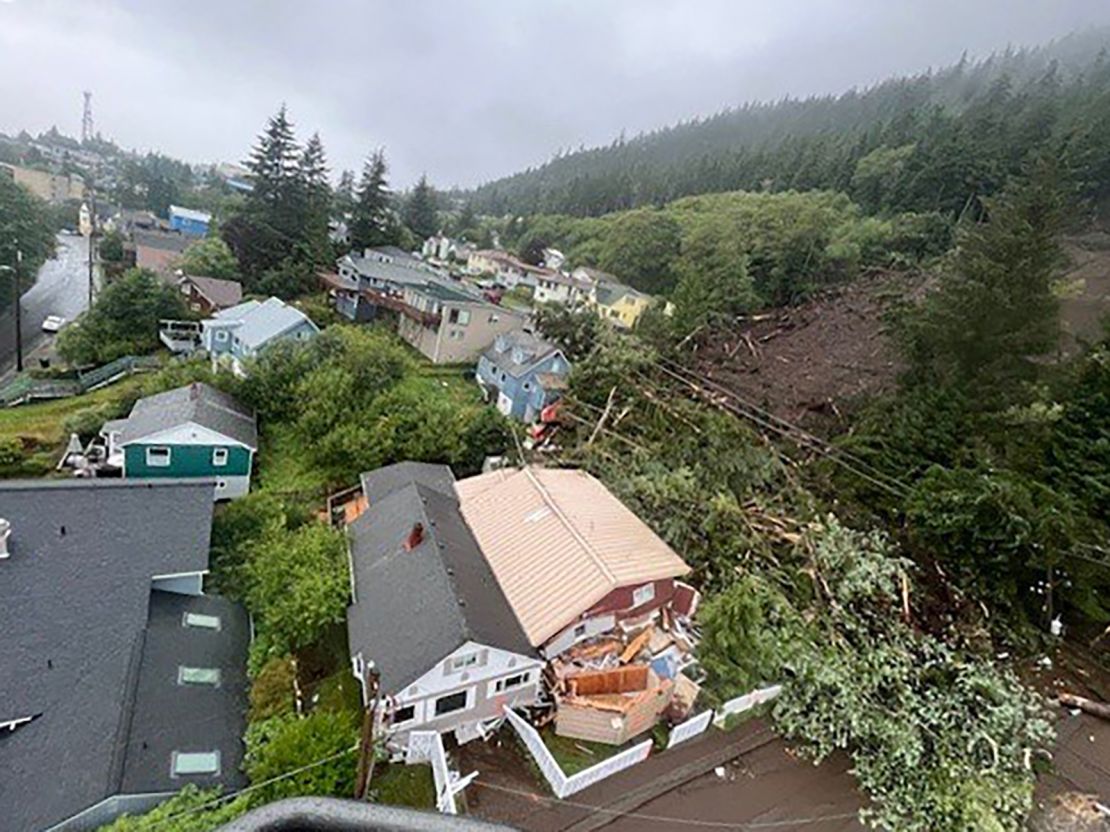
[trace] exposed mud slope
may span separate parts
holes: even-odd
[[[853,399],[872,396],[894,387],[901,366],[885,321],[885,313],[900,298],[917,296],[927,281],[924,275],[881,271],[828,292],[800,306],[774,310],[752,317],[733,332],[723,333],[698,347],[698,370],[781,417],[797,423],[837,421]]]
[[[1110,318],[1110,232],[1093,232],[1082,236],[1069,238],[1063,246],[1070,261],[1058,283],[1061,310],[1062,351],[1065,356],[1074,355],[1084,344],[1099,340],[1102,336],[1103,322]]]

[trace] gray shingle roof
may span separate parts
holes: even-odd
[[[152,230],[134,229],[133,234],[134,245],[160,250],[182,252],[195,240],[178,232],[167,232]]]
[[[221,770],[219,775],[188,776],[187,781],[204,788],[220,785],[236,788],[247,784],[240,770],[243,754],[242,738],[246,725],[247,692],[246,657],[250,641],[250,626],[246,611],[240,606],[217,596],[188,596],[156,590],[151,592],[148,621],[143,640],[121,781],[122,794],[175,791],[185,783],[169,774],[173,751],[220,751]],[[221,678],[218,687],[178,684],[178,674],[181,667],[219,669]],[[220,617],[219,631],[182,626],[186,612]]]
[[[240,303],[242,296],[242,285],[237,281],[194,275],[187,275],[183,279],[193,284],[201,295],[218,308],[229,308]]]
[[[257,449],[257,431],[254,413],[236,401],[232,396],[203,383],[193,383],[188,385],[141,399],[135,404],[121,431],[120,443],[125,444],[140,440],[145,437],[192,422],[214,431],[252,449]]]
[[[469,640],[527,655],[535,654],[482,553],[459,512],[456,498],[418,484],[409,484],[373,503],[348,529],[356,600],[348,609],[347,623],[351,650],[376,664],[384,691],[393,695],[421,676],[443,658]],[[408,552],[403,545],[416,523],[424,525],[423,542]]]
[[[356,255],[349,255],[350,263],[360,275],[371,278],[396,284],[400,286],[413,285],[421,285],[433,277],[440,276],[439,272],[429,267],[422,262],[408,256],[403,260],[386,261],[378,257],[368,257]]]
[[[497,337],[494,342],[484,353],[488,361],[515,378],[520,377],[532,367],[554,353],[560,352],[559,348],[533,334],[520,329]],[[513,355],[518,349],[522,354],[518,356]],[[517,361],[517,356],[523,360]]]
[[[379,468],[361,475],[361,482],[363,493],[371,505],[410,484],[417,484],[451,497],[455,495],[453,473],[447,465],[410,461],[404,461]]]
[[[124,767],[130,696],[147,619],[152,576],[206,570],[212,509],[211,483],[193,481],[63,480],[0,483],[0,516],[11,522],[10,557],[0,563],[0,721],[41,715],[0,739],[0,814],[5,832],[38,832],[117,792]]]

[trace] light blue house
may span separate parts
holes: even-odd
[[[211,213],[170,205],[169,210],[169,222],[171,229],[178,231],[187,236],[202,237],[207,235],[211,219]]]
[[[494,342],[479,358],[476,376],[488,399],[495,402],[499,411],[510,418],[530,424],[539,418],[543,409],[558,399],[565,388],[570,364],[563,352],[557,347],[522,329],[498,336]]]
[[[240,377],[246,376],[246,363],[259,355],[274,343],[287,340],[306,341],[320,333],[318,327],[301,311],[272,296],[264,302],[251,300],[218,312],[210,318],[202,322],[201,344],[211,357],[214,367],[226,366]]]

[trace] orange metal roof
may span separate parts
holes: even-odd
[[[615,588],[684,575],[691,571],[684,561],[659,537],[595,478],[581,470],[533,468],[501,470],[458,481],[455,485],[463,515],[533,646],[540,646]]]

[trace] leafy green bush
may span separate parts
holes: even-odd
[[[23,442],[17,437],[0,437],[0,466],[9,466],[17,464],[23,459],[24,453]]]
[[[191,783],[153,810],[138,816],[124,815],[108,825],[100,827],[100,832],[208,832],[235,819],[250,809],[252,805],[251,796],[239,797],[229,801],[220,801],[220,789],[201,790]]]
[[[318,711],[302,718],[292,715],[276,717],[252,724],[247,731],[244,767],[253,785],[258,784],[310,765],[309,769],[265,787],[257,795],[258,800],[268,802],[288,797],[314,795],[348,796],[353,793],[356,769],[354,753],[358,742],[358,715],[347,712]]]
[[[291,532],[274,522],[251,549],[245,571],[247,580],[246,603],[258,622],[259,630],[265,632],[275,653],[284,654],[317,641],[329,625],[343,621],[348,600],[349,582],[345,541],[342,534],[321,523],[306,524]]]
[[[249,693],[249,719],[251,723],[292,714],[295,709],[295,667],[290,656],[276,656],[268,660],[252,681]]]

